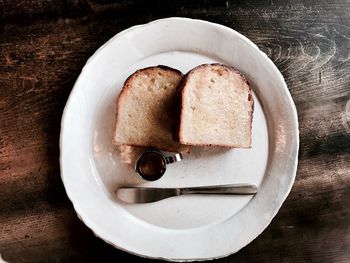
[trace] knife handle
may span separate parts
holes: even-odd
[[[195,194],[212,194],[229,195],[233,195],[237,194],[244,195],[249,195],[256,194],[258,190],[257,186],[256,186],[252,184],[233,184],[229,185],[218,185],[214,186],[198,187],[180,188],[180,195]]]

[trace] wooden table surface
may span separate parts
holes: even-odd
[[[163,17],[178,16],[204,19],[228,26],[245,35],[258,45],[274,62],[283,74],[298,110],[300,125],[300,142],[299,164],[296,181],[288,198],[271,224],[257,239],[237,253],[216,262],[350,262],[350,15],[350,1],[191,1],[187,0],[175,1],[49,0],[0,0],[0,253],[4,260],[11,262],[114,262],[119,259],[151,262],[118,250],[100,240],[78,219],[66,194],[60,177],[58,144],[62,111],[75,81],[83,65],[96,49],[121,30]]]

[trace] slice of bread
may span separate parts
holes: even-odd
[[[181,144],[204,146],[218,146],[244,148],[250,148],[252,141],[252,122],[254,105],[252,91],[245,77],[237,70],[231,67],[219,64],[203,64],[191,70],[183,79],[178,88],[178,92],[181,97],[179,122],[177,134],[177,139]]]
[[[127,145],[145,147],[153,147],[162,150],[172,152],[189,152],[191,146],[182,145],[174,140],[172,134],[174,115],[174,100],[176,96],[176,89],[182,77],[182,72],[165,66],[157,66],[155,67],[150,67],[138,70],[127,79],[117,100],[117,110],[116,125],[113,143],[118,146],[123,145]]]

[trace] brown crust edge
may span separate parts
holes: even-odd
[[[182,79],[179,84],[176,90],[175,104],[176,106],[174,107],[175,111],[175,119],[174,123],[175,127],[173,129],[173,139],[178,142],[180,142],[181,137],[180,134],[182,129],[181,128],[181,121],[183,113],[183,90],[188,78],[189,74],[188,72]]]
[[[180,112],[178,115],[178,125],[175,130],[175,134],[173,135],[174,139],[180,143],[185,145],[202,146],[214,146],[234,148],[246,148],[248,149],[252,147],[252,127],[254,108],[254,102],[252,89],[248,81],[242,73],[237,69],[231,66],[226,65],[219,63],[210,63],[206,64],[202,64],[190,70],[183,78],[179,84],[177,90],[179,96],[181,100],[180,107]],[[235,145],[221,144],[206,144],[186,143],[181,135],[182,127],[181,129],[182,123],[182,119],[184,108],[184,99],[183,99],[185,91],[186,84],[189,77],[196,71],[202,68],[210,67],[211,66],[218,66],[226,68],[234,72],[239,74],[246,83],[249,89],[248,94],[248,99],[251,103],[251,108],[252,108],[250,120],[250,130],[249,147]]]
[[[180,151],[180,149],[177,149],[175,152],[174,149],[167,148],[163,147],[155,147],[147,145],[140,144],[134,143],[124,144],[121,145],[126,145],[136,147],[151,148],[155,148],[159,150],[167,152],[180,153],[190,153],[191,151],[191,145],[181,144],[185,149],[186,145],[187,147],[185,151]],[[117,145],[120,146],[120,144]]]
[[[114,132],[117,128],[119,124],[119,114],[120,102],[125,93],[130,87],[129,83],[138,75],[145,72],[146,71],[157,69],[162,69],[167,71],[171,71],[183,76],[182,72],[176,69],[163,65],[159,65],[155,66],[152,66],[140,69],[137,70],[126,79],[120,92],[116,100],[116,116],[114,125]],[[187,145],[182,145],[184,146],[188,146],[186,151],[178,151],[173,149],[160,147],[156,147],[160,150],[164,151],[173,152],[190,153],[191,149],[191,146]],[[130,144],[123,144],[137,147],[150,147],[149,145],[145,145],[134,143],[128,143]],[[122,145],[115,142],[115,132],[114,133],[113,135],[112,144],[113,144],[117,146]]]

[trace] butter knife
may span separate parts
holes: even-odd
[[[205,194],[228,195],[252,195],[256,194],[258,190],[257,186],[250,184],[229,184],[227,185],[201,186],[197,187],[181,188],[161,188],[139,187],[125,187],[117,189],[117,197],[121,200],[127,203],[146,203],[159,201],[163,199],[175,196],[194,194]]]

